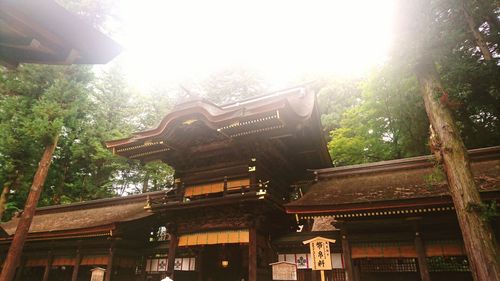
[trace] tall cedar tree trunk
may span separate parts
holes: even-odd
[[[493,57],[487,44],[483,36],[478,29],[475,22],[473,17],[469,10],[465,1],[463,1],[461,6],[464,17],[467,23],[469,29],[473,36],[477,46],[478,46],[483,56],[484,60],[488,61],[492,61]]]
[[[447,176],[449,189],[452,198],[463,237],[466,251],[468,256],[472,275],[475,281],[500,281],[500,264],[498,247],[492,229],[488,222],[482,219],[481,214],[482,202],[472,174],[468,155],[450,110],[439,97],[444,93],[434,62],[429,56],[422,59],[417,67],[416,72],[428,116],[439,143],[434,149],[441,158]]]
[[[24,244],[33,218],[37,204],[41,194],[45,180],[47,176],[49,168],[51,164],[52,157],[58,141],[58,137],[56,136],[51,143],[46,146],[40,161],[32,183],[28,197],[23,212],[19,221],[10,247],[0,276],[0,281],[12,281],[13,278],[21,257]]]
[[[148,192],[148,187],[150,175],[149,171],[146,171],[145,177],[144,177],[142,189],[142,193],[144,193]]]
[[[5,184],[2,190],[2,192],[0,196],[0,220],[1,220],[6,209],[6,206],[8,199],[10,191],[10,187],[9,184]]]

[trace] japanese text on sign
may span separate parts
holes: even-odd
[[[311,266],[313,270],[331,270],[332,268],[331,260],[330,247],[329,243],[335,241],[320,237],[315,238],[304,242],[305,243],[309,243],[311,256]]]

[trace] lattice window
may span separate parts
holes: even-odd
[[[427,260],[430,273],[431,272],[466,272],[470,271],[468,262],[467,257],[463,256],[447,256],[443,257],[438,256],[434,257],[428,257]]]
[[[356,259],[354,262],[359,265],[361,271],[364,272],[417,272],[417,264],[416,259],[412,258],[376,258],[374,259]]]

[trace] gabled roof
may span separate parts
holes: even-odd
[[[161,121],[156,128],[144,131],[134,133],[132,137],[116,140],[107,141],[105,145],[109,148],[115,148],[125,146],[132,144],[141,144],[142,141],[167,134],[167,131],[173,126],[175,121],[179,119],[187,119],[183,121],[191,121],[192,119],[182,117],[189,117],[193,115],[198,115],[202,121],[220,132],[228,129],[250,125],[242,122],[238,124],[233,122],[246,118],[268,112],[275,112],[276,110],[291,109],[298,117],[307,118],[311,116],[314,105],[314,94],[310,92],[306,94],[304,86],[293,88],[246,100],[225,105],[219,106],[205,99],[196,99],[181,103],[175,106],[174,110],[165,116]]]
[[[417,157],[342,167],[318,170],[314,171],[318,178],[318,182],[309,187],[309,191],[301,198],[286,205],[287,213],[315,214],[326,213],[335,213],[422,206],[429,206],[447,204],[451,203],[445,176],[434,167],[433,156]],[[487,148],[469,150],[472,168],[477,185],[484,197],[500,197],[500,146]]]
[[[14,67],[21,63],[62,64],[96,64],[107,63],[121,52],[121,47],[107,36],[83,21],[77,16],[66,10],[51,0],[0,0],[0,63],[4,65]]]
[[[174,151],[203,150],[192,148],[205,145],[209,151],[234,145],[236,141],[240,143],[258,136],[273,139],[290,137],[294,139],[295,147],[294,152],[309,155],[312,163],[310,168],[330,167],[331,162],[322,133],[315,95],[308,85],[292,88],[220,106],[203,99],[191,100],[178,105],[153,129],[135,133],[130,137],[118,140],[107,141],[105,145],[115,153],[122,156],[147,161],[159,159],[169,159],[168,154]],[[181,157],[188,157],[184,153]]]
[[[118,223],[133,221],[151,216],[154,214],[144,209],[148,197],[162,197],[165,193],[164,191],[156,192],[130,196],[96,200],[86,202],[38,208],[32,222],[29,232],[29,238],[38,237],[69,237],[82,235],[99,234],[106,234],[115,229]],[[19,218],[17,216],[8,222],[1,224],[0,227],[10,236],[15,233]]]

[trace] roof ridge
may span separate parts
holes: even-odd
[[[331,177],[337,175],[345,175],[357,173],[375,172],[384,171],[391,171],[400,169],[417,168],[427,167],[433,165],[432,161],[435,157],[432,155],[426,155],[422,156],[418,156],[414,157],[397,159],[375,162],[344,166],[322,169],[311,169],[316,175],[322,178]],[[473,162],[486,159],[500,158],[500,146],[494,146],[482,148],[472,149],[468,150],[469,156]]]
[[[60,211],[62,209],[73,209],[77,210],[95,207],[97,207],[100,205],[108,206],[112,205],[127,204],[141,201],[147,199],[147,197],[152,195],[155,196],[165,194],[167,190],[162,190],[160,191],[156,191],[138,194],[108,198],[97,199],[93,200],[72,203],[68,204],[60,205],[55,205],[40,207],[36,209],[36,215],[44,214],[49,213],[54,210]]]

